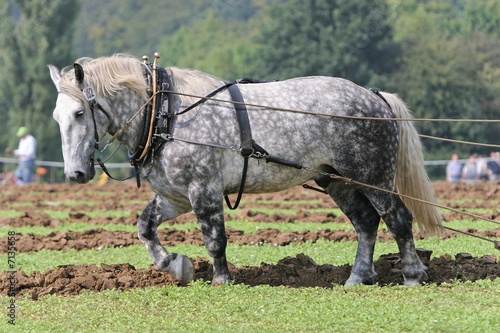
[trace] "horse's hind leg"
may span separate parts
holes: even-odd
[[[428,277],[426,272],[426,268],[421,262],[416,252],[413,238],[412,225],[413,216],[408,209],[397,195],[371,189],[365,188],[361,191],[367,196],[382,218],[395,239],[399,248],[402,267],[402,271],[404,279],[404,284],[410,286],[426,281]]]
[[[350,220],[357,232],[358,244],[355,261],[349,278],[345,284],[346,286],[354,284],[374,284],[374,280],[377,275],[373,267],[373,256],[374,250],[380,218],[377,212],[365,196],[354,186],[338,180],[332,180],[326,188],[327,193],[332,197],[339,207]]]
[[[161,199],[155,194],[150,200],[140,216],[137,223],[138,233],[138,237],[145,245],[151,257],[156,268],[161,271],[166,271],[177,279],[183,281],[189,281],[193,279],[194,275],[194,269],[190,260],[182,254],[168,253],[161,244],[157,234],[157,228],[160,223],[166,220],[176,217],[185,211],[180,211],[168,202]]]

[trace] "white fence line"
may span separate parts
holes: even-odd
[[[40,161],[38,160],[35,162],[36,166],[51,167],[63,168],[65,163],[61,162],[51,161]],[[106,163],[106,168],[110,169],[123,168],[132,168],[133,166],[129,163]],[[8,158],[0,157],[0,163],[11,164],[17,164],[19,163],[18,159],[12,158]]]
[[[37,161],[35,162],[36,166],[53,167],[64,168],[64,162],[44,161]],[[130,168],[134,167],[129,163],[106,163],[106,168],[111,169]],[[450,160],[435,160],[433,161],[424,161],[424,165],[427,166],[442,165],[446,165]],[[8,158],[0,157],[0,163],[11,164],[18,164],[18,160],[13,158]],[[468,160],[459,160],[463,163]]]
[[[57,170],[64,168],[64,163],[55,161],[45,161],[38,160],[34,163],[38,167],[43,167],[47,168],[47,175],[43,177],[45,181],[52,183],[58,181],[64,181],[66,177],[62,174],[62,170]],[[0,157],[0,181],[10,176],[12,172],[12,166],[10,169],[7,165],[17,164],[19,163],[18,159],[10,158]],[[119,169],[126,170],[127,174],[133,167],[130,163],[106,163],[106,169]],[[446,160],[437,160],[433,161],[425,161],[423,165],[430,166],[436,166],[445,165],[450,161]],[[462,160],[460,161],[464,162],[467,160]]]
[[[64,163],[55,161],[46,161],[36,160],[35,164],[37,168],[42,167],[46,168],[46,175],[36,173],[36,181],[46,181],[51,183],[58,182],[64,182],[66,179],[62,171],[64,167]],[[0,157],[0,183],[8,182],[11,178],[13,173],[12,167],[8,167],[8,165],[15,165],[19,163],[18,159],[14,158],[10,158]],[[106,163],[106,168],[111,169],[119,169],[126,170],[127,175],[134,167],[129,163]]]

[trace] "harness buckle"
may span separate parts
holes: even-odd
[[[173,138],[170,134],[165,133],[162,133],[158,134],[154,134],[152,135],[166,141],[170,141],[174,139]]]
[[[258,158],[256,159],[263,158],[264,158],[268,156],[268,154],[267,153],[263,153],[259,151],[254,151],[251,155],[251,157]]]
[[[242,156],[245,157],[249,157],[253,155],[255,151],[253,148],[245,148],[247,147],[243,148],[243,146],[240,150]]]

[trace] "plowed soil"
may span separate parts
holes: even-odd
[[[140,243],[136,232],[106,231],[101,226],[107,224],[136,224],[137,215],[145,206],[152,193],[145,183],[139,190],[133,182],[113,182],[104,186],[63,184],[31,184],[22,188],[0,187],[0,206],[25,213],[17,217],[0,217],[0,224],[15,227],[40,225],[53,228],[69,219],[54,219],[42,210],[68,210],[71,222],[83,222],[95,224],[95,228],[80,232],[54,232],[45,236],[33,234],[17,234],[16,245],[18,253],[42,250],[87,249],[103,247],[122,247]],[[46,294],[75,295],[84,290],[99,291],[107,289],[125,290],[132,288],[181,284],[166,273],[160,272],[151,266],[147,269],[137,269],[128,264],[110,265],[69,265],[32,273],[28,276],[19,269],[14,272],[0,272],[0,290],[3,295],[7,294],[9,278],[16,277],[19,295],[27,293],[34,299]],[[303,221],[314,223],[337,222],[347,222],[343,214],[309,212],[311,209],[337,207],[329,197],[321,193],[297,187],[286,191],[272,194],[244,195],[244,202],[235,214],[236,218],[252,221],[268,221],[288,223]],[[297,254],[295,258],[287,257],[273,265],[263,263],[254,267],[230,267],[234,282],[250,285],[283,285],[291,287],[330,287],[334,284],[343,284],[349,276],[351,266],[317,265],[312,259],[302,254]],[[500,264],[497,260],[498,252],[492,247],[491,255],[475,258],[466,253],[447,255],[429,260],[431,252],[421,249],[419,254],[428,267],[429,283],[439,283],[448,282],[455,279],[473,281],[480,279],[494,279],[500,276]],[[491,213],[480,215],[485,218],[500,222],[500,210],[497,205],[500,194],[500,183],[467,184],[436,182],[434,186],[442,204],[458,209],[467,208],[488,208]],[[269,228],[260,230],[256,233],[246,234],[239,230],[226,228],[229,242],[247,245],[257,245],[267,243],[280,246],[322,239],[332,241],[356,241],[355,231],[334,231],[326,229],[316,231],[284,232]],[[377,283],[381,285],[402,284],[401,268],[398,254],[387,254],[375,261],[375,268],[378,273]],[[163,245],[170,246],[181,243],[204,244],[199,230],[187,232],[170,228],[160,230],[159,235]],[[211,281],[212,264],[201,258],[194,258],[195,278]],[[470,228],[461,231],[484,237],[500,238],[500,227],[480,232],[474,229]],[[262,200],[274,202],[265,206],[279,209],[293,209],[294,213],[262,213],[258,208]],[[171,224],[197,220],[193,214],[187,214],[166,223]],[[467,218],[464,214],[457,212],[444,213],[444,221]],[[105,213],[112,210],[125,210],[134,212],[130,216],[114,217]],[[7,237],[0,237],[0,253],[5,253],[7,246]],[[386,231],[379,231],[378,238],[392,242],[392,237]],[[442,237],[457,237],[455,232],[445,230]],[[88,211],[99,211],[103,213],[93,217],[88,215]],[[414,237],[421,237],[417,230]],[[297,202],[307,200],[307,204]]]

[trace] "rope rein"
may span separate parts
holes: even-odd
[[[265,105],[213,98],[222,89],[217,90],[205,96],[183,93],[170,90],[163,90],[155,91],[152,95],[128,121],[111,138],[100,151],[101,153],[120,135],[129,127],[132,122],[145,108],[153,100],[157,94],[166,93],[190,97],[199,98],[200,100],[182,111],[178,112],[177,115],[185,113],[191,110],[207,101],[211,101],[264,109],[293,113],[343,119],[356,120],[395,121],[430,122],[450,122],[454,123],[458,122],[481,123],[500,123],[500,120],[482,119],[443,119],[421,118],[389,118],[367,117],[335,115],[294,109],[273,107]],[[302,169],[335,179],[339,179],[351,184],[357,185],[392,194],[412,200],[469,216],[478,219],[500,225],[499,221],[494,220],[446,206],[394,192],[389,190],[357,181],[349,178],[334,174],[328,173],[312,168],[302,166],[298,169]],[[176,137],[170,134],[163,134],[153,134],[166,141],[178,141],[198,145],[241,152],[241,148],[225,146],[213,143],[207,143]],[[488,147],[500,148],[499,144],[489,144],[458,140],[437,137],[419,134],[421,138]],[[452,228],[444,226],[440,226],[441,228],[478,238],[482,240],[494,243],[495,248],[500,250],[500,241],[490,239]],[[304,184],[304,188],[311,188],[323,192],[323,191]],[[254,155],[253,158],[262,158],[262,156]]]
[[[227,100],[210,97],[177,92],[169,90],[162,91],[167,92],[173,94],[190,97],[193,97],[212,101],[225,103],[238,104],[259,108],[264,108],[273,110],[278,111],[283,111],[293,113],[299,113],[312,115],[346,119],[369,120],[380,120],[403,121],[415,121],[438,122],[458,122],[493,123],[500,123],[500,119],[498,120],[484,119],[452,119],[454,118],[446,119],[420,118],[385,118],[371,117],[349,116],[336,115],[299,110],[284,108],[273,107],[265,105]]]
[[[483,217],[479,215],[463,211],[450,207],[442,205],[432,202],[402,194],[389,190],[357,181],[353,180],[353,179],[334,174],[328,173],[315,169],[303,167],[303,169],[316,172],[324,176],[327,176],[333,179],[338,179],[343,180],[347,183],[355,184],[361,186],[392,194],[405,198],[412,200],[417,201],[440,208],[444,209],[469,216],[477,219],[489,222],[500,225],[500,221],[495,220]],[[494,243],[496,249],[500,250],[500,241],[497,241],[480,236],[467,232],[444,226],[440,226],[441,228],[450,230],[456,232],[471,236],[490,242]],[[306,188],[310,188],[309,186],[305,186]]]
[[[199,98],[203,100],[203,102],[208,100],[211,101],[226,103],[230,103],[236,105],[243,105],[258,108],[285,112],[319,116],[334,118],[356,120],[396,121],[443,122],[454,122],[452,123],[460,122],[483,123],[500,123],[500,120],[480,119],[443,119],[421,118],[384,118],[370,117],[350,116],[334,115],[322,113],[318,113],[309,111],[275,107],[250,103],[244,103],[236,101],[213,98],[211,94],[204,96],[182,93],[169,90],[165,90],[169,93],[183,96]],[[491,144],[451,139],[419,134],[419,137],[429,139],[465,144],[496,148],[500,148],[500,144]],[[190,106],[178,114],[182,114],[194,107]],[[197,102],[196,106],[202,103]],[[252,109],[248,109],[248,111],[252,111]]]

